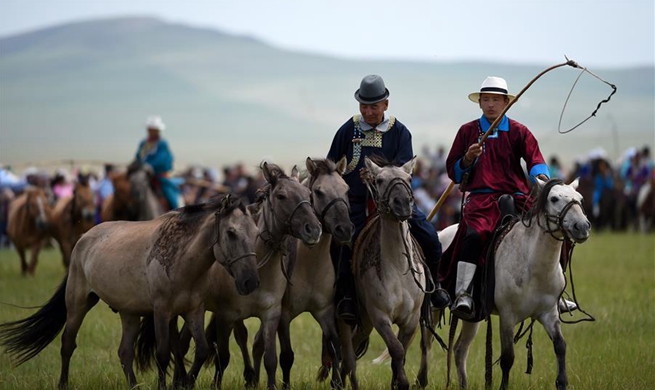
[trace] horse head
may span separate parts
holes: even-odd
[[[94,225],[95,219],[95,205],[93,192],[91,189],[87,180],[81,180],[75,185],[72,202],[72,208],[71,210],[73,223],[83,225],[85,232]]]
[[[306,167],[309,174],[308,186],[311,192],[311,197],[313,206],[322,224],[327,232],[333,235],[334,239],[341,244],[345,244],[350,242],[354,231],[354,226],[350,220],[350,209],[348,197],[348,193],[349,187],[342,176],[345,171],[347,164],[345,155],[337,164],[328,159],[322,159],[312,160],[309,156],[306,160]]]
[[[579,182],[578,178],[569,185],[565,184],[560,180],[557,179],[546,182],[536,179],[540,190],[537,200],[536,209],[543,214],[543,221],[546,231],[550,233],[559,239],[567,239],[579,243],[585,242],[589,238],[591,229],[591,224],[584,212],[582,204],[583,198],[581,194],[576,191]]]
[[[255,250],[255,243],[258,231],[255,221],[249,211],[238,198],[229,194],[222,197],[220,208],[215,213],[215,243],[213,247],[214,256],[219,263],[225,267],[228,272],[235,280],[236,287],[239,294],[246,295],[256,290],[260,283],[257,267],[257,256]]]
[[[264,201],[273,217],[275,226],[279,228],[281,233],[291,235],[301,240],[308,245],[313,245],[319,242],[322,232],[322,227],[311,204],[311,194],[309,189],[301,184],[298,179],[298,172],[295,166],[289,178],[278,166],[264,162],[261,167],[265,179],[269,185],[268,192]]]
[[[45,192],[42,188],[34,187],[26,188],[25,195],[26,193],[25,210],[27,218],[33,221],[38,231],[43,232],[48,230],[52,221],[52,212],[47,199]]]
[[[367,156],[365,160],[366,167],[372,176],[371,184],[378,210],[382,214],[390,215],[402,222],[408,220],[411,216],[414,203],[413,193],[411,189],[411,177],[416,161],[416,156],[400,167],[395,166],[379,158],[375,157],[372,159]]]

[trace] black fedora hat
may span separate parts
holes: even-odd
[[[374,104],[386,100],[390,95],[389,91],[385,86],[384,81],[381,76],[375,75],[368,75],[363,78],[360,84],[360,88],[355,91],[354,96],[357,101],[364,104]]]

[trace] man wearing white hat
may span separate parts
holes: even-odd
[[[176,209],[178,206],[179,191],[178,184],[171,176],[173,165],[173,155],[169,148],[168,144],[161,136],[161,132],[165,129],[165,125],[160,116],[151,116],[147,118],[146,125],[148,137],[140,142],[136,155],[136,159],[139,163],[149,165],[153,171],[169,206],[169,209]]]
[[[455,315],[466,320],[479,319],[482,313],[475,310],[472,294],[473,282],[478,264],[482,264],[491,236],[501,217],[499,198],[513,200],[518,210],[528,206],[531,201],[529,197],[530,186],[521,164],[521,158],[525,161],[530,178],[538,177],[542,180],[549,180],[549,171],[536,139],[526,126],[506,116],[502,117],[497,127],[481,146],[479,140],[514,97],[508,90],[506,81],[499,77],[486,77],[479,90],[468,95],[469,100],[479,105],[483,116],[461,126],[456,135],[447,159],[447,175],[456,183],[463,183],[469,195],[462,209],[462,218],[453,245],[445,253],[439,275],[440,279],[456,297],[451,310]]]
[[[350,218],[355,227],[354,242],[366,223],[367,215],[367,189],[360,177],[360,170],[364,168],[364,157],[376,154],[400,165],[409,161],[414,157],[410,132],[401,122],[387,113],[389,92],[381,76],[369,75],[362,79],[360,86],[355,92],[354,97],[359,103],[360,114],[349,118],[336,133],[327,157],[337,162],[341,157],[346,156],[348,163],[344,178],[349,186],[349,201],[351,208]],[[348,246],[339,246],[335,244],[331,247],[332,260],[337,266],[337,289],[335,298],[339,317],[350,324],[355,320],[354,282],[350,266],[351,250]],[[415,205],[412,216],[409,220],[410,230],[420,245],[426,258],[426,262],[435,278],[441,256],[441,245],[434,229],[427,221],[425,216]],[[444,290],[438,289],[431,297],[433,305],[440,309],[449,304],[449,298]]]

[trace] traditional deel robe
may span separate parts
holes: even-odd
[[[355,237],[364,226],[366,221],[366,211],[367,189],[360,177],[360,169],[365,167],[365,156],[379,155],[391,162],[395,161],[399,166],[413,159],[412,139],[409,130],[399,121],[385,113],[384,121],[374,129],[368,125],[360,115],[355,115],[345,123],[341,127],[336,133],[327,156],[330,160],[337,161],[345,155],[348,163],[346,171],[343,176],[349,187],[349,200],[351,208],[351,219],[355,225]]]
[[[179,181],[171,177],[171,173],[173,166],[173,155],[168,146],[167,142],[163,138],[153,142],[145,138],[140,144],[136,154],[136,159],[142,163],[146,163],[152,166],[163,194],[169,205],[170,209],[176,209],[178,205],[179,190],[178,186],[180,185]]]
[[[484,115],[480,118],[465,124],[458,131],[447,159],[447,171],[450,179],[459,184],[468,175],[465,190],[470,193],[464,203],[461,220],[453,244],[444,252],[440,266],[439,279],[450,292],[454,291],[456,264],[459,259],[459,250],[467,229],[472,228],[480,234],[482,245],[481,256],[477,259],[465,259],[479,265],[484,264],[487,247],[492,234],[500,219],[500,211],[497,200],[502,194],[510,194],[514,197],[515,205],[518,211],[524,210],[531,205],[532,201],[529,196],[530,187],[521,163],[521,159],[525,160],[527,169],[530,177],[542,174],[549,178],[549,171],[535,138],[526,126],[516,121],[504,116],[495,131],[485,141],[482,154],[466,169],[462,169],[461,162],[470,145],[478,142],[491,124]]]

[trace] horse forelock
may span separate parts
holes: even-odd
[[[536,184],[533,189],[536,200],[532,208],[525,213],[524,218],[528,220],[534,218],[532,217],[537,216],[546,211],[547,201],[548,203],[548,197],[552,188],[558,185],[564,185],[563,180],[554,178],[556,179],[550,179],[542,188]]]
[[[311,188],[319,176],[324,175],[329,175],[336,172],[337,167],[336,163],[329,159],[312,159],[315,165],[315,169],[312,174],[310,178],[309,187]]]
[[[390,161],[383,156],[378,154],[371,154],[373,155],[367,157],[378,166],[380,167],[393,166],[397,167],[400,166],[400,165],[397,160]]]

